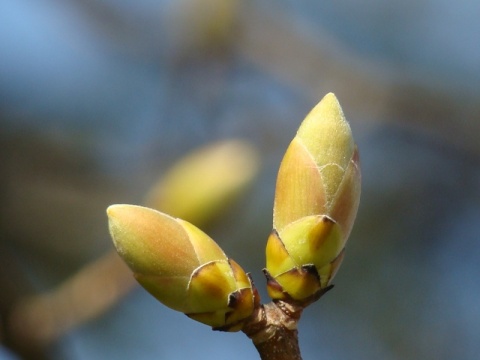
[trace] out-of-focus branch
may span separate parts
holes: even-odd
[[[245,2],[243,6],[240,36],[236,45],[238,53],[248,61],[279,78],[287,81],[311,94],[312,100],[318,99],[320,95],[331,91],[335,92],[355,115],[370,125],[384,121],[408,126],[453,146],[476,155],[480,155],[480,144],[477,138],[480,128],[480,103],[477,94],[455,94],[453,90],[432,88],[419,82],[410,75],[402,73],[388,64],[363,57],[341,45],[338,41],[328,36],[326,31],[298,26],[279,7],[270,6],[266,12],[251,2]]]
[[[6,321],[6,325],[9,343],[16,351],[27,356],[46,347],[74,327],[98,316],[107,310],[135,286],[135,282],[130,270],[118,256],[116,252],[112,251],[97,260],[87,265],[57,288],[49,292],[21,300],[13,306]]]
[[[383,121],[409,127],[476,155],[480,154],[480,145],[476,136],[480,131],[480,103],[478,94],[457,94],[451,89],[431,86],[383,61],[376,60],[353,51],[332,36],[318,24],[309,27],[305,21],[300,25],[276,3],[264,8],[253,1],[219,0],[200,1],[196,0],[186,0],[170,8],[161,8],[166,12],[170,11],[166,17],[170,22],[165,25],[175,44],[170,52],[179,59],[187,53],[193,57],[206,53],[219,54],[218,50],[231,52],[267,72],[294,85],[310,94],[313,102],[325,93],[334,92],[365,125],[375,125]],[[90,0],[75,0],[103,30],[113,34],[120,34],[130,29],[130,33],[122,38],[126,47],[132,47],[138,53],[138,48],[129,41],[136,36],[143,36],[136,30],[129,28],[128,21],[112,8]]]
[[[346,96],[349,102],[370,112],[372,103],[384,104],[388,95],[385,91],[391,82],[390,78],[393,74],[384,69],[382,75],[373,80],[365,70],[372,66],[369,62],[341,47],[339,43],[320,30],[301,27],[278,7],[269,7],[267,12],[247,2],[244,9],[241,33],[237,46],[241,56],[258,66],[264,71],[283,79],[300,88],[307,90],[315,101],[323,94],[330,91],[340,94],[344,103]],[[348,63],[344,59],[351,59]]]

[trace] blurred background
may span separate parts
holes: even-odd
[[[334,290],[306,310],[300,324],[300,343],[304,359],[477,359],[480,352],[480,140],[480,22],[480,1],[389,1],[340,2],[281,0],[120,0],[0,0],[0,359],[256,359],[256,350],[242,333],[219,333],[168,309],[135,285],[129,273],[118,260],[109,237],[105,209],[112,203],[142,204],[149,190],[175,161],[188,152],[213,141],[234,138],[250,141],[260,154],[261,167],[255,181],[229,208],[203,228],[252,275],[266,303],[263,274],[265,241],[271,229],[272,205],[277,167],[303,116],[329,91],[337,95],[359,146],[364,180],[359,213]]]

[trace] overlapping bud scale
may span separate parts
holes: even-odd
[[[237,263],[227,257],[221,248],[208,236],[189,222],[171,217],[155,210],[144,207],[131,205],[112,205],[107,209],[110,232],[118,252],[133,271],[138,282],[157,299],[170,308],[179,311],[196,320],[216,328],[231,331],[241,330],[243,320],[249,317],[253,311],[255,298],[254,291],[249,277]]]
[[[360,174],[358,152],[352,136],[350,127],[334,94],[326,95],[314,109],[306,117],[288,148],[280,166],[275,193],[273,231],[268,240],[266,252],[267,263],[266,270],[269,295],[274,299],[290,298],[301,302],[310,300],[326,289],[337,271],[342,259],[346,242],[352,228],[359,202],[360,192]]]

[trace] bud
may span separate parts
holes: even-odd
[[[239,265],[227,257],[220,247],[209,237],[195,226],[181,219],[176,219],[155,210],[144,207],[131,205],[112,205],[107,210],[110,232],[118,253],[132,270],[137,281],[148,291],[161,302],[172,309],[182,312],[193,319],[219,329],[229,331],[239,331],[242,327],[242,321],[248,318],[253,312],[255,295],[250,279]]]
[[[239,140],[232,139],[212,143],[196,150],[181,159],[172,166],[151,189],[146,198],[147,206],[188,221],[198,226],[205,224],[221,214],[252,182],[258,172],[259,164],[259,156],[254,147],[247,142]]]
[[[266,257],[267,265],[265,271],[267,275],[269,295],[274,299],[284,299],[289,297],[298,301],[308,301],[327,290],[343,258],[345,244],[351,231],[358,207],[360,194],[360,173],[358,152],[352,136],[350,127],[334,94],[330,93],[326,95],[306,117],[288,148],[280,166],[275,193],[273,231],[267,242]]]

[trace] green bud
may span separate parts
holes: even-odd
[[[112,205],[107,210],[110,232],[118,253],[132,270],[137,281],[156,298],[168,307],[181,312],[196,320],[216,328],[229,331],[237,331],[241,329],[243,321],[252,314],[254,306],[254,291],[250,279],[240,266],[226,256],[220,247],[209,237],[194,225],[180,219],[176,219],[155,210],[144,207],[131,205]]]
[[[298,301],[308,301],[327,289],[343,258],[344,248],[352,227],[358,207],[360,194],[360,173],[358,152],[351,133],[350,127],[335,96],[330,93],[325,96],[303,121],[295,137],[288,148],[280,166],[275,193],[273,232],[267,241],[266,258],[266,272],[268,280],[269,295],[274,299],[291,298]]]
[[[188,221],[196,225],[201,226],[217,217],[236,200],[253,181],[258,172],[259,166],[259,155],[252,145],[244,141],[232,139],[208,144],[193,151],[177,161],[172,167],[165,172],[149,192],[146,198],[147,206]]]

